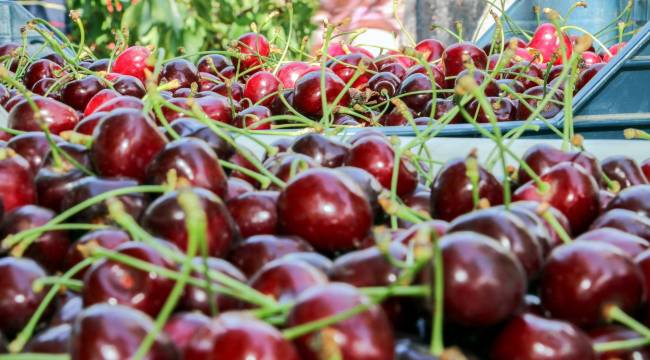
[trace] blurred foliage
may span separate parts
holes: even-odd
[[[290,41],[291,49],[299,49],[304,37],[308,37],[315,27],[310,20],[318,5],[318,0],[144,0],[130,2],[109,3],[111,0],[68,0],[69,8],[82,10],[82,19],[85,25],[86,44],[95,47],[98,56],[107,56],[116,40],[115,30],[128,29],[129,44],[153,45],[164,48],[168,57],[208,50],[225,49],[242,34],[250,32],[252,24],[274,44],[279,47],[285,46],[290,26],[290,8],[293,8],[293,34]],[[73,37],[76,41],[79,37],[79,30],[73,28]],[[108,11],[107,2],[113,7],[113,11]]]

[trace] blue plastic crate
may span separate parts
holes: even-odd
[[[0,44],[13,43],[22,44],[21,28],[34,18],[30,12],[17,2],[5,0],[0,0]],[[53,51],[45,46],[45,41],[36,31],[30,31],[27,35],[27,50],[33,55],[47,55]]]

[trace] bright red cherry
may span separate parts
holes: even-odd
[[[611,59],[615,57],[620,51],[622,49],[627,45],[627,42],[623,42],[614,45],[609,48],[609,53],[605,52],[604,51],[602,55],[603,61],[607,63],[611,61]]]
[[[318,118],[323,114],[321,88],[321,71],[312,71],[307,73],[298,79],[295,85],[293,100],[293,105],[300,113],[310,117]],[[345,86],[344,81],[339,77],[330,71],[325,71],[324,85],[326,102],[330,106],[343,90]],[[342,106],[347,106],[351,100],[348,91],[342,95],[337,105]]]
[[[117,91],[110,89],[103,89],[96,93],[88,102],[84,111],[84,118],[95,112],[97,108],[107,102],[120,96],[120,95]]]
[[[29,164],[22,156],[18,155],[11,149],[0,149],[0,195],[5,213],[24,205],[32,204],[36,202],[36,194],[34,186],[32,173]]]
[[[113,72],[121,74],[134,76],[144,83],[146,80],[146,71],[153,72],[153,66],[149,62],[149,58],[152,52],[147,47],[139,46],[131,46],[118,55],[115,60],[112,67]]]
[[[240,57],[232,56],[232,62],[236,67],[239,63],[241,70],[249,70],[260,66],[266,62],[266,58],[270,52],[269,42],[264,35],[257,33],[247,33],[242,35],[238,38],[236,46],[235,45],[236,52]]]
[[[38,96],[33,96],[32,99],[40,110],[38,117],[26,99],[14,106],[9,113],[7,123],[10,128],[23,131],[42,131],[41,123],[47,124],[49,131],[54,134],[58,134],[63,131],[72,130],[79,121],[79,117],[76,111],[72,108],[51,98]]]
[[[568,35],[563,32],[559,35],[558,29],[552,23],[545,23],[540,25],[539,25],[530,41],[529,46],[539,51],[543,58],[543,62],[552,62],[556,65],[563,63],[563,58],[561,41],[564,41],[564,46],[566,58],[570,60],[573,50],[573,45]]]
[[[239,230],[242,237],[246,238],[254,235],[271,234],[277,233],[278,229],[277,200],[279,193],[274,191],[261,191],[257,192],[252,192],[243,194],[228,200],[227,205],[229,211]]]
[[[299,61],[292,61],[294,62],[289,62],[282,65],[279,68],[276,75],[282,84],[284,89],[293,89],[297,80],[303,75],[310,71],[317,70],[320,68],[317,66],[311,65],[307,63]]]
[[[425,39],[416,44],[415,49],[418,52],[423,54],[426,61],[430,62],[435,61],[441,58],[445,48],[444,44],[440,41],[436,39],[428,38],[430,39]]]
[[[455,77],[462,71],[466,69],[465,64],[467,60],[472,61],[476,69],[485,69],[488,61],[486,53],[481,49],[470,43],[458,43],[449,46],[446,48],[441,57],[444,71],[447,77]]]
[[[328,68],[342,79],[344,83],[350,82],[355,73],[360,66],[364,66],[368,70],[361,73],[352,85],[352,87],[359,89],[365,87],[369,79],[377,70],[376,66],[368,56],[360,53],[352,53],[349,54],[338,56],[328,64]]]
[[[252,75],[247,81],[243,96],[248,99],[254,104],[258,104],[266,106],[270,106],[274,99],[279,87],[280,81],[273,73],[266,71],[260,71]]]

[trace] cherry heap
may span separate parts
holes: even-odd
[[[9,112],[8,127],[2,128],[0,148],[1,250],[0,273],[0,340],[1,359],[123,359],[336,359],[349,360],[466,359],[650,359],[650,160],[640,164],[625,155],[596,159],[570,125],[556,131],[564,139],[562,149],[537,144],[518,157],[506,144],[522,134],[476,129],[498,146],[483,164],[473,150],[443,164],[425,143],[447,124],[464,121],[472,124],[554,117],[624,44],[596,53],[588,37],[573,38],[565,34],[558,17],[550,13],[551,23],[541,24],[529,41],[498,39],[484,49],[464,42],[447,46],[431,38],[401,52],[389,52],[373,58],[366,50],[331,41],[330,27],[321,56],[305,61],[286,61],[284,53],[255,32],[241,36],[229,51],[165,60],[163,50],[137,46],[119,48],[114,59],[96,59],[82,46],[50,42],[56,53],[35,60],[16,44],[1,47],[0,104]],[[399,141],[371,127],[343,137],[330,136],[342,127],[427,125],[412,138]],[[255,135],[294,135],[266,143]],[[243,138],[263,149],[263,156],[242,145]],[[650,137],[637,131],[629,131],[633,137]]]

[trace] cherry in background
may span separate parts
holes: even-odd
[[[623,209],[632,211],[647,218],[650,218],[650,199],[650,185],[641,185],[639,186],[634,186],[623,190],[617,194],[615,198],[611,200],[608,206],[607,210],[616,209]]]
[[[304,261],[292,259],[281,258],[268,263],[257,272],[249,281],[249,285],[263,294],[272,298],[281,304],[292,303],[303,292],[312,287],[324,284],[328,282],[327,276],[318,269]]]
[[[0,195],[5,213],[24,205],[32,204],[36,202],[36,194],[33,182],[33,178],[29,164],[23,157],[17,154],[12,149],[0,149]]]
[[[71,81],[65,84],[61,89],[61,100],[66,104],[79,111],[84,111],[88,103],[92,98],[95,95],[100,91],[106,88],[100,79],[93,75],[91,75],[80,79]]]
[[[180,308],[189,311],[197,311],[209,316],[222,312],[234,310],[241,306],[241,302],[237,299],[219,292],[214,286],[211,292],[207,289],[195,286],[187,286],[182,296],[179,304]],[[226,276],[243,283],[247,281],[246,276],[238,269],[233,265],[225,260],[212,257],[197,257],[192,260],[194,264],[200,266],[206,265],[209,270],[218,272]],[[192,271],[192,277],[205,280],[205,271]],[[214,280],[213,285],[220,285],[220,282]]]
[[[352,83],[352,87],[359,89],[364,88],[368,82],[369,79],[377,70],[376,66],[367,55],[360,53],[351,53],[339,56],[338,56],[328,64],[328,68],[342,79],[346,83],[352,80],[353,77],[360,67],[365,67],[366,71],[361,72],[357,79]]]
[[[293,105],[297,111],[308,117],[317,118],[323,115],[321,88],[321,71],[312,71],[305,74],[297,80],[293,94]],[[325,71],[325,78],[324,85],[326,102],[330,106],[343,90],[345,85],[342,79],[330,71]],[[350,96],[347,92],[342,95],[338,105],[343,106],[347,106],[350,101]]]
[[[197,69],[192,63],[185,59],[174,59],[164,64],[161,70],[160,77],[160,83],[167,83],[177,81],[179,88],[189,88],[193,83],[197,83],[199,80],[199,74]]]
[[[229,211],[239,230],[241,237],[246,238],[254,235],[269,234],[276,234],[278,230],[277,199],[280,193],[273,191],[259,191],[242,194],[227,201],[227,206]]]
[[[471,61],[476,69],[485,69],[488,61],[486,53],[481,49],[470,43],[458,43],[449,46],[446,48],[441,57],[444,71],[446,77],[456,77],[461,72],[466,69],[466,60]],[[448,79],[448,87],[453,87],[454,81],[452,78],[451,83]]]
[[[0,315],[2,319],[0,323],[0,329],[3,334],[11,338],[25,326],[34,313],[46,294],[46,291],[35,292],[32,286],[35,280],[46,276],[46,273],[37,263],[30,259],[10,257],[0,258],[0,305]]]
[[[435,61],[441,58],[444,51],[445,47],[443,43],[436,39],[428,38],[430,39],[425,39],[416,44],[415,49],[418,52],[423,54],[426,61],[430,62]]]
[[[312,252],[313,248],[303,240],[297,237],[268,235],[256,235],[248,238],[234,245],[227,258],[248,277],[252,276],[266,264],[272,261],[283,257],[289,254],[304,252]]]
[[[31,90],[34,85],[40,80],[46,78],[57,78],[64,75],[62,67],[54,62],[48,59],[40,59],[33,62],[26,68],[25,73],[23,79],[23,83],[27,89]]]
[[[282,84],[284,89],[293,89],[297,80],[303,75],[308,72],[314,70],[318,70],[319,67],[311,65],[307,63],[299,61],[292,61],[294,62],[289,62],[282,65],[279,68],[276,75]]]
[[[194,312],[179,312],[170,317],[164,326],[163,331],[177,348],[182,356],[183,356],[186,349],[195,333],[202,327],[210,323],[210,318],[202,314]]]
[[[147,47],[139,46],[131,46],[118,55],[115,60],[112,67],[112,71],[120,74],[134,76],[145,84],[147,71],[153,72],[153,68],[152,64],[149,64],[149,56],[151,55],[151,51]]]
[[[257,33],[247,33],[242,35],[238,38],[235,50],[238,55],[237,57],[233,56],[232,62],[235,66],[239,66],[241,71],[251,70],[255,68],[259,68],[262,64],[266,62],[266,58],[270,52],[270,46],[268,41],[264,35]]]
[[[336,168],[343,165],[345,158],[349,151],[348,146],[334,139],[326,137],[320,134],[307,134],[296,138],[291,146],[292,151],[306,155],[314,159],[319,164],[325,167]]]
[[[566,58],[570,59],[573,52],[573,43],[567,34],[563,32],[558,35],[558,29],[552,23],[546,23],[539,25],[529,43],[530,47],[539,51],[543,58],[543,62],[546,63],[553,61],[553,64],[557,65],[563,63],[563,57],[561,41],[564,41],[564,49]]]
[[[280,81],[273,73],[266,71],[260,71],[251,76],[246,83],[243,96],[251,101],[252,104],[259,104],[267,107],[271,105],[278,91]]]
[[[613,209],[607,211],[596,219],[595,219],[590,228],[595,229],[610,227],[641,237],[650,242],[650,219],[633,211],[622,209]]]

